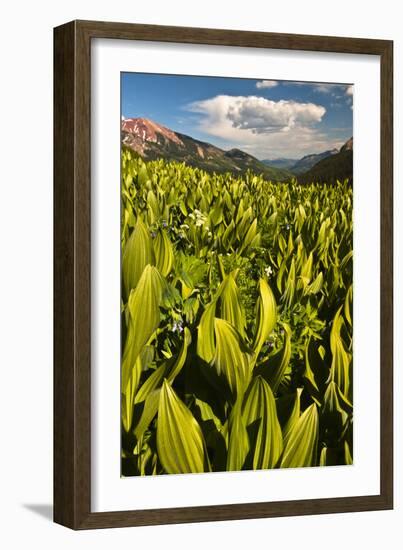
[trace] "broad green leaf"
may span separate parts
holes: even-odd
[[[130,429],[132,424],[133,416],[133,409],[136,389],[137,389],[139,383],[142,370],[142,364],[140,355],[139,354],[133,366],[131,371],[128,375],[128,379],[126,383],[125,388],[122,392],[121,401],[122,415],[122,419],[123,427],[127,433]]]
[[[345,464],[348,465],[352,465],[353,463],[353,459],[348,442],[346,441],[344,442],[345,460]]]
[[[311,392],[315,401],[320,405],[320,399],[318,399],[319,395],[319,389],[316,381],[315,376],[310,364],[310,356],[309,352],[310,350],[310,346],[313,346],[314,344],[311,339],[308,339],[306,343],[304,353],[305,365],[305,369],[304,376],[307,380],[309,384],[312,391]]]
[[[152,224],[156,222],[158,219],[160,214],[159,209],[158,200],[155,194],[151,189],[148,193],[147,198],[147,205],[149,209],[151,219],[150,220]]]
[[[294,258],[293,257],[290,267],[284,292],[282,296],[282,300],[289,309],[293,304],[296,287],[296,283],[295,264]]]
[[[340,434],[347,421],[350,413],[352,412],[352,405],[344,396],[337,385],[334,381],[330,381],[324,396],[324,400],[322,410],[321,412],[324,425],[329,429],[335,429]]]
[[[256,329],[253,347],[256,356],[258,355],[264,343],[274,328],[277,320],[277,308],[274,296],[267,282],[262,277],[259,281],[259,290],[260,294],[257,303],[257,316]]]
[[[216,351],[214,335],[214,324],[216,309],[216,300],[214,300],[209,304],[208,304],[203,313],[198,328],[197,353],[205,362],[210,363],[213,359]]]
[[[205,461],[204,450],[205,446],[202,432],[199,425],[187,407],[178,397],[167,381],[164,381],[160,394],[158,412],[157,435],[157,445],[158,455],[165,472],[173,474],[202,472],[205,470],[204,461]]]
[[[283,447],[283,440],[281,428],[277,416],[276,405],[274,397],[271,389],[267,382],[261,377],[257,375],[247,392],[243,407],[243,416],[244,422],[247,427],[253,424],[257,431],[254,438],[252,450],[253,456],[253,469],[266,469],[275,467],[281,454]]]
[[[227,321],[235,327],[243,338],[245,337],[245,332],[246,320],[241,302],[240,293],[234,278],[234,274],[232,273],[225,277],[224,281],[223,281],[220,293],[220,317]]]
[[[312,251],[311,251],[308,258],[302,267],[300,275],[301,278],[303,283],[303,287],[305,288],[311,280],[312,276],[313,259],[313,255]]]
[[[283,468],[293,468],[315,466],[317,465],[317,453],[319,425],[317,407],[315,403],[309,406],[300,417],[290,432],[287,443],[285,447],[280,465]]]
[[[142,163],[139,170],[138,175],[138,182],[141,187],[145,186],[149,178],[149,175],[145,164],[143,163]]]
[[[239,252],[241,253],[247,249],[253,242],[257,235],[257,220],[256,218],[250,226],[245,236],[244,236],[242,244]]]
[[[245,424],[242,413],[241,404],[241,399],[238,399],[233,408],[230,415],[228,425],[228,442],[227,465],[227,471],[240,471],[242,468],[249,451],[249,440]]]
[[[334,318],[330,336],[330,343],[332,355],[332,362],[330,372],[330,380],[334,381],[346,398],[350,398],[350,371],[351,355],[346,350],[341,335],[341,330],[344,324],[344,321],[341,315],[342,305],[338,310]]]
[[[216,349],[213,362],[218,374],[224,374],[233,396],[242,394],[245,390],[250,380],[251,374],[251,357],[242,341],[241,336],[231,324],[224,320],[219,318],[215,318],[214,323],[216,342]]]
[[[161,386],[164,378],[166,378],[171,384],[182,369],[186,359],[188,346],[190,345],[191,339],[191,335],[189,329],[185,326],[184,333],[184,340],[179,354],[176,360],[172,361],[171,363],[167,362],[155,370],[140,387],[136,394],[134,401],[135,403],[139,403],[145,400],[151,392]]]
[[[284,343],[283,348],[267,359],[262,365],[257,368],[256,372],[262,376],[269,384],[274,394],[276,394],[285,374],[291,358],[291,331],[290,327],[287,323],[283,323],[284,331]]]
[[[200,416],[203,421],[207,421],[212,420],[216,428],[219,433],[222,429],[222,425],[220,420],[214,413],[212,408],[209,403],[197,398],[196,397],[195,402],[196,406],[198,407],[200,412]]]
[[[316,294],[322,289],[323,283],[323,274],[324,273],[320,272],[313,282],[306,287],[304,293],[305,295]]]
[[[352,314],[351,310],[352,306],[353,290],[353,288],[351,284],[346,294],[345,302],[344,307],[344,314],[346,319],[350,326],[351,328],[352,326]]]
[[[232,238],[235,227],[233,220],[231,219],[230,223],[229,224],[225,230],[222,236],[222,243],[225,248],[229,248],[232,243]]]
[[[123,251],[122,264],[122,270],[123,284],[126,297],[128,297],[131,290],[136,288],[144,269],[148,264],[155,265],[155,258],[152,244],[149,232],[140,217],[138,217],[135,229],[130,236]]]
[[[158,411],[159,406],[161,389],[156,389],[150,392],[144,401],[144,407],[140,418],[138,422],[134,428],[134,434],[138,440],[143,436],[145,431],[146,431],[156,415]]]
[[[156,266],[160,272],[164,277],[167,277],[171,271],[173,267],[174,259],[173,247],[169,239],[167,233],[163,230],[158,231],[153,243],[154,247],[155,256],[155,260]]]
[[[294,396],[293,406],[290,414],[287,421],[284,426],[282,431],[283,435],[283,442],[284,448],[287,444],[290,436],[294,427],[298,421],[300,417],[300,397],[302,392],[302,388],[297,388]]]
[[[148,264],[144,270],[138,283],[136,289],[131,291],[128,303],[129,320],[127,336],[123,354],[122,365],[122,391],[125,391],[130,376],[138,356],[158,326],[160,321],[160,312],[159,308],[161,301],[164,282],[160,274],[156,268]],[[148,315],[143,315],[145,311]]]

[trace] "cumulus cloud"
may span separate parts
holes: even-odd
[[[353,85],[349,85],[348,87],[347,85],[346,91],[346,95],[351,96],[353,96]]]
[[[249,130],[253,133],[258,134],[282,132],[288,132],[291,128],[308,126],[320,122],[326,110],[323,106],[312,103],[300,103],[288,100],[274,101],[266,98],[254,96],[229,96],[221,95],[210,99],[192,103],[189,109],[204,114],[211,121],[226,121],[234,128],[242,130]]]
[[[301,155],[314,151],[320,152],[328,148],[336,147],[339,142],[329,139],[327,135],[318,130],[317,125],[322,119],[326,111],[323,106],[312,103],[301,103],[285,100],[273,101],[262,97],[252,96],[233,96],[221,95],[187,105],[187,109],[200,115],[199,130],[206,134],[220,138],[222,146],[236,146],[260,158],[267,158],[277,155],[296,154],[297,150]]]
[[[258,81],[256,84],[256,88],[260,89],[276,87],[278,84],[278,82],[274,80],[261,80],[263,81]]]

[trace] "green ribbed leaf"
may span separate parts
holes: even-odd
[[[300,397],[302,392],[302,388],[298,388],[293,396],[293,404],[289,415],[286,421],[282,430],[283,436],[283,443],[284,447],[287,445],[290,435],[300,417]]]
[[[308,258],[301,268],[300,277],[300,279],[302,283],[303,288],[307,288],[306,287],[309,283],[312,277],[313,258],[313,254],[311,250]]]
[[[344,321],[341,315],[342,305],[338,310],[334,318],[330,336],[330,343],[332,355],[332,361],[329,379],[336,383],[346,398],[349,398],[350,386],[350,371],[351,355],[346,350],[341,335],[341,330],[344,324]]]
[[[156,415],[158,411],[161,389],[156,389],[150,392],[144,401],[144,407],[140,418],[134,429],[134,434],[138,440],[143,436],[145,431],[146,431]]]
[[[270,385],[273,392],[276,393],[282,381],[290,361],[291,355],[291,329],[287,323],[283,323],[284,331],[284,344],[282,349],[268,359],[266,364],[262,370],[262,375]]]
[[[248,385],[251,375],[251,358],[246,349],[239,334],[233,326],[223,319],[215,318],[214,322],[216,342],[216,351],[214,356],[213,363],[219,375],[224,374],[233,395],[241,395]]]
[[[160,319],[160,313],[159,306],[161,302],[164,281],[156,268],[148,264],[144,270],[138,283],[136,289],[131,291],[128,302],[129,320],[128,331],[123,355],[122,366],[122,391],[125,391],[128,381],[136,362],[138,356],[159,325]],[[147,311],[147,315],[143,314]]]
[[[243,238],[242,244],[240,249],[240,253],[248,248],[253,242],[257,236],[257,219],[255,218],[248,230]]]
[[[259,291],[260,293],[257,304],[257,317],[256,330],[253,347],[256,356],[258,355],[265,341],[273,330],[277,320],[277,308],[274,296],[267,282],[262,277],[259,281]]]
[[[122,263],[122,270],[123,284],[126,297],[128,297],[131,290],[136,288],[144,269],[148,264],[155,265],[155,258],[152,244],[148,229],[144,224],[140,217],[138,217],[136,225],[127,242],[123,252]]]
[[[133,409],[136,389],[137,389],[139,383],[142,370],[142,364],[140,354],[136,360],[129,374],[124,390],[122,390],[121,404],[122,416],[122,421],[123,427],[126,432],[129,432],[132,424],[133,416]]]
[[[235,281],[234,272],[225,277],[220,290],[220,317],[227,321],[235,327],[243,338],[245,337],[245,333],[246,319],[241,302],[239,290]]]
[[[214,324],[216,309],[216,302],[215,300],[206,306],[200,321],[198,328],[197,353],[203,360],[209,363],[213,360],[216,351],[214,335]]]
[[[153,242],[154,247],[155,257],[156,266],[160,272],[164,277],[167,277],[171,271],[173,267],[174,260],[174,256],[173,247],[165,230],[159,230]]]
[[[186,360],[188,347],[191,342],[191,334],[188,328],[185,326],[184,333],[184,340],[179,354],[176,360],[170,363],[167,362],[155,370],[140,387],[135,397],[134,402],[139,403],[145,400],[151,392],[161,386],[164,378],[167,378],[168,382],[172,383],[183,367]]]
[[[229,418],[228,435],[227,471],[240,471],[244,464],[249,451],[249,440],[245,424],[242,413],[241,404],[241,398],[235,404],[232,410]]]
[[[151,223],[155,223],[158,219],[160,215],[158,200],[155,194],[151,189],[148,193],[147,198],[147,205],[149,209],[151,219]]]
[[[204,471],[204,449],[205,445],[201,429],[196,420],[183,402],[178,397],[167,381],[164,381],[160,394],[158,412],[157,435],[157,442],[158,456],[165,471],[172,474],[187,473],[195,473]]]
[[[275,400],[271,389],[268,383],[262,377],[257,376],[253,381],[245,397],[243,408],[243,416],[244,422],[247,427],[253,424],[255,429],[252,448],[253,460],[252,458],[253,469],[265,469],[275,467],[281,454],[283,447],[283,440],[281,428],[278,420]]]
[[[290,267],[284,292],[282,296],[282,300],[289,309],[293,304],[296,287],[296,283],[295,262],[293,257]]]
[[[346,423],[348,418],[352,411],[352,405],[341,392],[335,381],[330,381],[324,396],[324,401],[321,413],[322,413],[323,422],[328,428],[331,427],[339,432],[342,430]]]
[[[309,350],[310,352],[310,346],[315,344],[311,344],[310,338],[306,343],[304,353],[305,365],[305,369],[304,376],[307,380],[310,386],[311,392],[315,401],[320,404],[318,397],[320,392],[318,386],[316,382],[314,373],[312,370],[310,363]]]
[[[318,414],[316,404],[313,404],[306,409],[295,424],[290,433],[285,447],[280,465],[283,468],[292,468],[316,466],[317,462],[318,430]]]
[[[345,302],[344,307],[344,314],[346,319],[350,326],[351,328],[352,326],[352,311],[351,313],[352,304],[353,288],[351,284],[346,294]]]
[[[344,443],[345,460],[345,464],[348,465],[352,465],[353,463],[353,459],[348,442],[346,440]]]
[[[322,289],[323,283],[323,274],[324,273],[320,272],[313,282],[310,284],[306,286],[304,293],[305,295],[316,294]]]

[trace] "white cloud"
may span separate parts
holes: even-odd
[[[337,91],[337,90],[339,87],[339,85],[331,84],[318,84],[314,86],[314,91],[322,93],[331,93]]]
[[[287,132],[294,127],[311,125],[320,122],[326,110],[323,106],[312,103],[300,103],[288,100],[274,101],[266,98],[254,96],[232,96],[220,95],[207,100],[192,103],[189,107],[192,111],[204,114],[208,120],[215,122],[225,122],[234,128],[242,130],[249,130],[253,133],[257,134],[279,132]]]
[[[300,103],[293,101],[273,101],[262,97],[250,96],[231,96],[221,95],[209,99],[192,103],[187,107],[190,111],[202,114],[199,124],[199,130],[206,134],[219,138],[229,145],[227,147],[236,146],[249,152],[259,158],[272,158],[276,156],[301,155],[313,152],[319,152],[338,146],[344,142],[330,138],[316,127],[324,115],[326,110],[323,106],[312,103]]]
[[[291,82],[289,83],[298,86],[310,86],[314,92],[326,94],[330,94],[335,97],[341,98],[342,96],[339,94],[353,95],[353,86],[344,84],[332,83],[324,83],[302,82]]]
[[[276,87],[278,84],[278,82],[274,80],[261,80],[263,81],[258,81],[256,84],[256,88],[261,89],[265,88],[269,88]]]

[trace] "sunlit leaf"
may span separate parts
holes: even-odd
[[[215,300],[206,306],[200,321],[198,328],[197,349],[198,355],[205,361],[210,364],[215,354],[216,346],[215,348],[214,324],[216,309],[216,302]]]
[[[227,471],[237,471],[241,470],[249,451],[249,440],[245,423],[243,418],[240,399],[238,400],[232,410],[229,418],[228,435]]]
[[[341,330],[344,324],[344,321],[341,315],[342,306],[341,305],[334,318],[330,338],[330,343],[332,355],[332,361],[330,373],[330,380],[334,381],[346,398],[350,398],[350,371],[351,355],[346,350],[341,335]]]
[[[285,303],[288,308],[292,306],[294,300],[294,296],[296,288],[296,283],[295,262],[293,257],[290,267],[286,283],[284,292],[281,300]]]
[[[156,268],[148,264],[143,272],[135,290],[131,291],[128,302],[129,322],[128,331],[122,361],[122,391],[125,391],[131,373],[139,354],[159,325],[160,319],[160,313],[159,306],[161,302],[164,282],[160,274]],[[147,316],[144,315],[144,311],[147,311]]]
[[[244,422],[247,427],[252,425],[255,431],[252,450],[253,456],[252,464],[254,469],[262,469],[273,468],[277,463],[283,448],[283,440],[281,428],[277,416],[276,405],[272,390],[266,381],[262,377],[257,376],[251,385],[245,397],[245,401],[243,407],[243,416]]]
[[[155,265],[155,258],[150,236],[149,232],[140,217],[138,217],[135,229],[130,236],[127,242],[123,253],[122,262],[122,270],[123,284],[127,298],[131,290],[136,288],[144,269],[148,264]]]
[[[173,266],[174,258],[173,248],[171,243],[165,231],[163,230],[159,230],[153,242],[154,247],[155,257],[156,266],[160,272],[164,277],[167,277],[171,271]]]
[[[223,374],[225,377],[233,395],[238,395],[245,390],[249,382],[251,375],[251,357],[242,341],[241,336],[231,324],[224,320],[216,317],[214,321],[214,326],[216,341],[216,349],[213,362],[218,374]]]
[[[253,347],[256,355],[258,355],[264,343],[274,328],[277,320],[277,308],[274,296],[267,282],[262,277],[259,281],[259,296],[257,304],[257,314],[256,329]]]
[[[235,327],[236,327],[241,336],[245,338],[245,330],[246,320],[241,302],[240,293],[235,281],[233,272],[225,277],[224,281],[223,281],[220,293],[220,317],[227,321]]]
[[[183,343],[179,354],[175,360],[165,363],[154,371],[141,386],[136,394],[134,402],[139,403],[145,400],[151,392],[161,386],[164,378],[166,378],[171,384],[181,370],[185,362],[187,354],[187,350],[191,340],[191,335],[189,329],[185,326]]]
[[[302,388],[298,388],[295,393],[292,397],[293,399],[293,405],[291,411],[285,424],[282,430],[283,436],[283,442],[284,448],[287,444],[290,436],[294,428],[300,417],[300,399],[302,391]]]
[[[158,412],[157,435],[157,443],[158,455],[165,472],[173,474],[203,472],[205,468],[204,463],[205,460],[204,451],[205,446],[202,432],[199,425],[187,407],[178,397],[167,381],[164,381],[160,394]]]
[[[269,384],[273,392],[276,393],[282,381],[287,368],[289,365],[291,354],[291,329],[287,323],[283,323],[284,333],[284,343],[283,348],[278,351],[267,359],[262,365],[257,368],[257,374],[260,374]]]
[[[319,425],[317,408],[316,404],[313,404],[306,409],[295,424],[290,433],[283,454],[280,467],[285,468],[293,468],[314,466],[317,465],[318,427]]]

